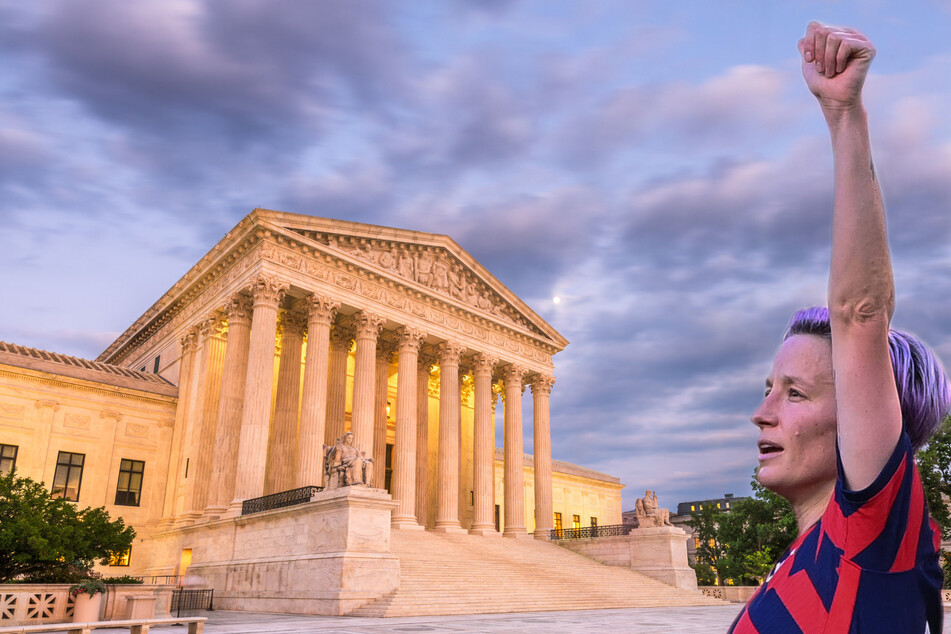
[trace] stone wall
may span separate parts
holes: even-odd
[[[384,490],[359,487],[347,487],[317,493],[311,502],[290,507],[167,530],[154,535],[150,574],[183,574],[185,587],[213,587],[216,607],[222,609],[311,614],[341,615],[396,589],[399,584],[399,560],[390,551],[390,512],[396,504]],[[184,570],[182,551],[188,551],[191,563]]]
[[[687,565],[686,546],[687,535],[680,529],[672,527],[634,529],[629,535],[612,537],[601,537],[585,539],[556,540],[554,543],[608,565],[626,567],[645,575],[676,587],[693,590],[697,589],[696,573]]]
[[[72,621],[73,611],[75,603],[69,592],[70,584],[2,584],[0,588],[0,627],[10,625],[48,624]],[[100,620],[121,620],[127,618],[130,597],[154,598],[155,612],[156,617],[168,617],[173,587],[169,585],[135,584],[109,584],[103,598],[100,616]]]
[[[701,592],[707,596],[728,601],[734,603],[745,603],[751,598],[758,588],[758,586],[734,586],[727,585],[723,586],[704,586],[700,587]]]

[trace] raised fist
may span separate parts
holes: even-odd
[[[875,55],[875,48],[866,36],[854,29],[823,25],[817,22],[810,22],[805,35],[799,42],[799,48],[802,58],[802,72],[808,86],[824,109],[830,108],[837,109],[860,105],[862,89],[871,62]]]

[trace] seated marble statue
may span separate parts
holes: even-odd
[[[658,499],[655,491],[646,490],[644,498],[637,498],[635,505],[635,513],[639,528],[668,526],[672,525],[669,519],[669,509],[658,507]]]
[[[325,461],[326,489],[331,489],[354,485],[371,485],[373,470],[373,458],[365,458],[365,453],[358,450],[353,444],[354,434],[348,431],[342,439],[338,438],[335,445],[331,446],[325,445]]]

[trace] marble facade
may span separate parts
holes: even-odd
[[[549,396],[555,383],[553,357],[569,342],[447,236],[257,209],[237,225],[96,360],[74,378],[49,378],[60,371],[46,359],[36,370],[23,360],[42,351],[0,354],[0,443],[20,445],[19,472],[50,482],[57,447],[95,456],[81,504],[106,505],[113,515],[121,515],[140,532],[129,569],[110,574],[200,574],[208,584],[224,569],[253,580],[255,572],[224,551],[245,548],[227,535],[260,533],[256,543],[269,544],[308,517],[313,521],[341,505],[374,506],[374,526],[387,517],[387,530],[422,530],[547,540],[557,512],[569,526],[572,516],[604,525],[621,523],[618,479],[551,459]],[[241,517],[243,501],[324,482],[324,446],[333,444],[351,430],[357,449],[373,459],[373,480],[359,499],[325,490],[337,506],[316,500],[275,519]],[[333,551],[340,576],[379,579],[381,593],[393,577],[392,558],[344,546]],[[112,505],[111,490],[121,458],[145,461],[147,488],[137,509]],[[362,597],[300,595],[288,590],[288,605],[318,605],[334,614]],[[289,563],[293,548],[284,555],[272,551],[259,562],[276,575],[308,575],[317,570]],[[59,386],[55,394],[32,394],[37,374]],[[526,415],[533,430],[534,457],[523,454]],[[495,449],[496,419],[504,426],[504,447]],[[521,411],[525,390],[531,393],[531,411]],[[99,420],[79,430],[76,416]],[[24,423],[8,424],[23,409]],[[236,597],[250,589],[233,587]],[[123,441],[109,445],[110,434]],[[342,571],[356,560],[358,569]]]
[[[164,514],[165,523],[179,525],[238,514],[241,501],[300,486],[322,484],[322,444],[333,445],[345,429],[353,430],[359,449],[375,459],[375,487],[384,487],[389,402],[395,405],[391,491],[399,504],[392,523],[399,528],[426,525],[417,518],[420,427],[419,381],[429,382],[431,371],[438,368],[438,411],[436,431],[435,469],[426,468],[436,485],[424,495],[435,509],[433,530],[470,530],[459,514],[471,494],[475,530],[485,530],[494,512],[492,430],[498,384],[504,395],[506,486],[504,536],[525,535],[521,395],[526,386],[532,386],[536,453],[535,492],[551,490],[548,396],[554,382],[552,357],[568,342],[448,237],[258,209],[247,217],[99,357],[99,361],[131,368],[148,367],[159,357],[162,374],[181,387]],[[536,495],[534,532],[542,537],[553,527],[551,495]],[[474,401],[471,437],[462,438],[462,396]],[[348,383],[340,350],[353,348],[353,371]],[[396,379],[394,399],[387,389],[393,375]],[[188,463],[192,477],[181,478]]]

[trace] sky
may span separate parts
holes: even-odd
[[[259,207],[449,235],[571,342],[555,359],[556,384],[551,395],[553,456],[620,477],[625,511],[645,489],[657,490],[661,505],[750,492],[757,431],[749,421],[786,323],[796,308],[824,303],[829,251],[831,154],[822,116],[801,79],[796,43],[810,19],[861,28],[878,47],[866,91],[877,171],[885,192],[898,295],[894,325],[920,335],[951,361],[951,0],[868,1],[692,0],[531,0],[435,1],[102,0],[24,2],[0,0],[0,265],[4,289],[0,310],[0,340],[94,359],[254,207]],[[525,451],[531,451],[530,391],[526,397]]]

